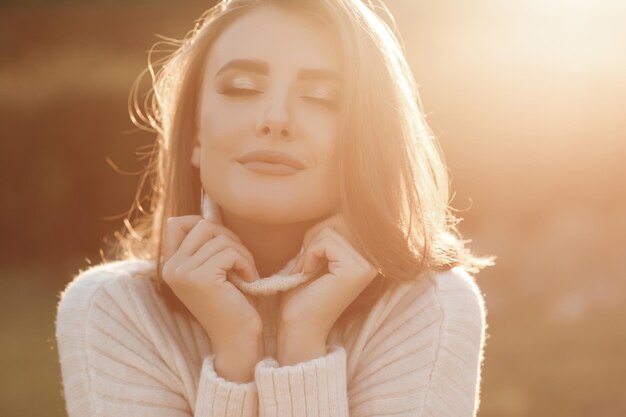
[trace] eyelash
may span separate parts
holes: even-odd
[[[221,94],[238,96],[247,97],[264,93],[259,90],[248,88],[225,87],[217,91]],[[300,97],[332,109],[337,109],[337,104],[335,100],[309,96],[300,96]]]
[[[324,99],[315,97],[301,96],[301,98],[306,98],[304,99],[310,100],[318,104],[322,105],[331,109],[335,109],[337,108],[337,104],[335,100]]]
[[[254,95],[263,93],[262,92],[262,91],[254,89],[248,88],[246,88],[224,87],[218,91],[220,94],[248,96]]]

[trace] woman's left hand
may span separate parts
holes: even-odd
[[[282,294],[280,301],[280,314],[281,332],[292,340],[296,339],[314,341],[323,347],[331,328],[341,314],[378,274],[378,270],[363,257],[351,244],[351,235],[341,214],[335,214],[309,229],[304,238],[304,249],[291,271],[313,272],[327,263],[328,272],[318,278],[314,278],[299,286]]]

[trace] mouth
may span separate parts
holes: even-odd
[[[259,161],[250,161],[252,162],[241,163],[242,166],[249,170],[260,174],[271,175],[285,176],[286,175],[292,175],[301,171],[301,170],[289,165]]]
[[[287,153],[275,151],[254,151],[245,154],[235,160],[249,170],[257,173],[269,175],[292,175],[306,168],[305,164],[295,157]]]

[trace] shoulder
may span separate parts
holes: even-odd
[[[480,289],[473,276],[461,267],[455,267],[446,271],[424,274],[422,283],[416,282],[409,282],[405,284],[405,288],[399,288],[398,291],[415,304],[426,305],[441,313],[440,321],[461,317],[476,321],[483,321],[486,313],[484,298]]]
[[[429,312],[428,317],[432,319],[436,316],[439,321],[460,315],[476,321],[483,321],[486,313],[484,298],[480,289],[473,276],[460,267],[455,267],[446,271],[437,272],[429,271],[422,274],[413,281],[404,281],[390,285],[374,306],[374,310],[378,311],[377,315],[386,317],[400,315],[408,309],[416,308],[421,312]],[[417,314],[412,320],[416,320],[421,317]]]
[[[434,340],[439,345],[448,345],[454,349],[469,349],[477,351],[481,349],[484,342],[486,323],[486,311],[484,298],[480,289],[473,276],[460,267],[455,267],[446,271],[429,273],[424,276],[424,280],[422,284],[410,282],[406,284],[406,288],[399,290],[405,303],[417,312],[410,322],[414,328],[427,330],[423,333]],[[394,314],[401,314],[397,307]]]
[[[452,316],[461,316],[480,321],[484,321],[486,313],[485,303],[483,295],[473,276],[460,267],[456,267],[444,272],[438,272],[430,275],[430,280],[432,284],[432,292],[431,297],[437,301],[443,313]]]
[[[103,415],[146,415],[145,407],[153,410],[163,404],[185,411],[189,405],[187,399],[191,394],[186,391],[181,379],[193,376],[203,357],[209,350],[208,339],[197,324],[169,308],[154,282],[154,262],[144,260],[123,260],[94,266],[77,273],[61,294],[57,308],[55,332],[68,415],[93,415],[96,410],[101,410]],[[138,408],[136,412],[127,411],[130,406]],[[146,396],[140,403],[135,399]]]
[[[383,352],[378,345],[388,346],[406,344],[415,348],[426,347],[437,349],[442,345],[452,350],[470,350],[475,354],[483,348],[486,325],[486,310],[483,296],[473,277],[462,268],[456,267],[442,272],[427,271],[413,281],[403,281],[389,285],[369,311],[358,331],[358,339],[366,343],[361,347],[364,351]]]
[[[419,360],[414,359],[430,371],[429,380],[435,383],[450,383],[450,379],[463,381],[462,385],[477,389],[480,379],[487,324],[485,302],[482,293],[473,276],[459,266],[446,271],[426,273],[420,280],[404,283],[391,292],[386,308],[389,313],[379,332],[386,334],[397,343],[405,345],[420,352]]]
[[[484,300],[480,290],[473,277],[463,269],[457,267],[441,272],[425,272],[414,280],[395,283],[388,287],[369,313],[357,337],[349,345],[348,372],[352,391],[370,390],[377,391],[368,397],[386,398],[383,392],[386,381],[404,387],[406,396],[398,396],[398,408],[413,404],[415,409],[429,410],[428,415],[443,415],[449,413],[451,408],[456,409],[459,415],[474,415],[479,399],[480,374],[486,325]],[[355,407],[373,407],[376,401],[354,397]],[[380,406],[382,410],[392,405],[384,401]]]
[[[101,264],[91,267],[76,274],[60,295],[55,321],[55,333],[67,408],[69,415],[92,415],[95,407],[93,400],[95,392],[105,391],[98,382],[103,376],[102,370],[125,369],[124,364],[128,362],[138,363],[138,356],[146,357],[149,353],[150,347],[145,341],[145,333],[138,324],[139,317],[136,313],[136,294],[149,289],[147,279],[134,279],[138,272],[147,270],[150,266],[147,262],[126,260]],[[130,291],[125,287],[136,287]]]
[[[154,269],[154,262],[143,260],[123,260],[121,261],[109,262],[90,267],[77,273],[60,294],[55,319],[55,333],[60,348],[68,350],[86,348],[87,341],[101,333],[104,338],[113,334],[143,333],[152,320],[149,316],[156,316],[151,310],[159,307],[159,295],[149,273]]]
[[[86,313],[93,304],[94,300],[116,292],[116,289],[131,285],[136,290],[149,290],[153,285],[146,273],[154,270],[154,262],[147,260],[123,260],[104,263],[80,271],[76,274],[61,293],[57,310],[58,314],[67,311]]]
[[[78,273],[61,294],[55,321],[55,333],[68,415],[154,415],[169,412],[187,415],[194,398],[198,374],[203,359],[210,351],[209,339],[200,326],[186,314],[171,309],[155,283],[155,262],[142,260],[125,260],[96,265]]]

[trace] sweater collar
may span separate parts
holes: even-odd
[[[281,291],[286,291],[296,287],[312,278],[316,271],[308,274],[299,273],[289,274],[288,272],[296,262],[297,255],[291,259],[276,273],[267,277],[262,277],[252,282],[247,282],[238,274],[232,270],[228,272],[228,279],[243,292],[255,296],[267,296],[275,294]],[[204,218],[223,225],[220,208],[206,193],[202,192],[202,216]]]

